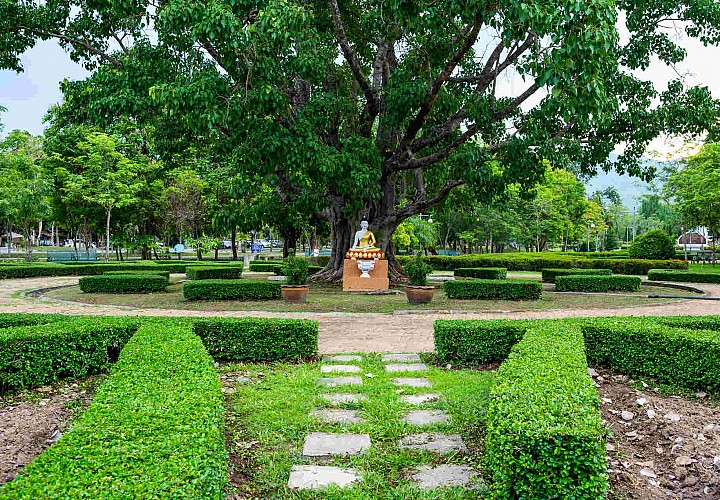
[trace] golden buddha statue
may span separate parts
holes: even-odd
[[[353,246],[351,247],[351,251],[372,252],[381,252],[379,248],[375,247],[376,241],[374,234],[368,228],[369,225],[367,221],[363,220],[360,225],[361,229],[355,233],[354,242]]]

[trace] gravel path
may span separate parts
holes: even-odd
[[[319,321],[319,347],[321,353],[374,352],[425,352],[433,350],[432,323],[437,319],[537,319],[574,317],[669,315],[703,315],[720,314],[720,301],[687,300],[655,305],[607,309],[572,309],[514,312],[472,313],[381,314],[377,313],[360,314],[340,313],[282,313],[242,311],[210,312],[161,309],[143,309],[114,306],[100,306],[71,303],[61,303],[20,297],[19,292],[36,289],[77,284],[78,277],[53,277],[9,280],[0,280],[0,312],[57,313],[75,315],[185,316],[256,317],[268,317],[313,319]],[[720,285],[698,285],[712,297],[720,297]]]

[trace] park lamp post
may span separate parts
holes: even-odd
[[[427,217],[429,223],[433,223],[433,220],[432,215],[422,214],[422,213],[417,215],[422,221],[423,217]]]

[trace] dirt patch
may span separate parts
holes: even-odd
[[[708,402],[704,393],[698,393],[699,397],[662,396],[655,386],[639,382],[643,390],[635,389],[637,382],[628,377],[598,368],[595,377],[602,402],[602,416],[611,434],[607,441],[610,480],[614,499],[664,500],[716,499],[720,498],[720,408],[717,401]]]
[[[73,419],[85,409],[92,399],[104,376],[95,376],[76,382],[50,386],[45,386],[0,399],[0,474],[0,485],[10,481],[21,472],[24,467],[58,440],[68,429]]]

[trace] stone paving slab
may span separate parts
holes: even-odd
[[[314,432],[309,434],[306,438],[303,449],[303,455],[307,457],[327,457],[335,455],[342,455],[346,456],[359,454],[369,449],[371,445],[370,435],[366,434],[338,434]]]
[[[444,411],[438,410],[412,410],[407,413],[404,418],[404,421],[411,424],[421,426],[436,423],[446,423],[450,421],[450,415]]]
[[[409,449],[431,451],[439,453],[446,453],[454,451],[468,451],[460,435],[456,434],[430,433],[419,433],[405,436],[398,441],[398,447]]]
[[[405,395],[400,397],[400,400],[408,404],[416,405],[420,405],[429,402],[436,401],[440,399],[441,395],[437,393],[425,393],[427,394],[409,395]]]
[[[387,364],[385,367],[387,372],[414,372],[427,371],[428,369],[426,365],[422,363],[406,363],[404,364]]]
[[[445,464],[433,467],[426,465],[416,468],[411,480],[418,485],[421,489],[430,489],[447,487],[452,486],[461,486],[466,488],[475,489],[481,488],[484,483],[475,470],[471,467],[466,465]]]
[[[356,410],[332,409],[319,409],[311,412],[311,415],[320,420],[329,423],[344,423],[351,424],[364,423],[365,419],[358,416]]]
[[[345,487],[355,482],[360,480],[362,476],[354,469],[347,469],[338,467],[328,466],[295,465],[292,469],[288,482],[289,489],[321,489],[333,485],[340,487]]]
[[[418,354],[398,353],[392,353],[382,356],[382,362],[387,363],[387,362],[412,363],[417,363],[422,362]]]
[[[344,403],[359,403],[363,401],[367,400],[367,396],[363,394],[355,394],[333,393],[323,395],[325,401],[333,405],[338,405]]]
[[[423,387],[432,387],[432,384],[429,379],[425,378],[420,378],[414,377],[416,378],[399,378],[393,379],[393,384],[397,386]]]
[[[361,368],[356,365],[322,365],[321,368],[321,373],[357,373],[361,372]]]
[[[358,376],[349,376],[347,377],[321,378],[319,379],[318,383],[325,386],[330,387],[336,387],[342,385],[362,385],[362,378]]]
[[[362,357],[358,355],[336,355],[332,356],[324,356],[322,361],[333,362],[353,362],[357,361],[358,362],[362,361]]]

